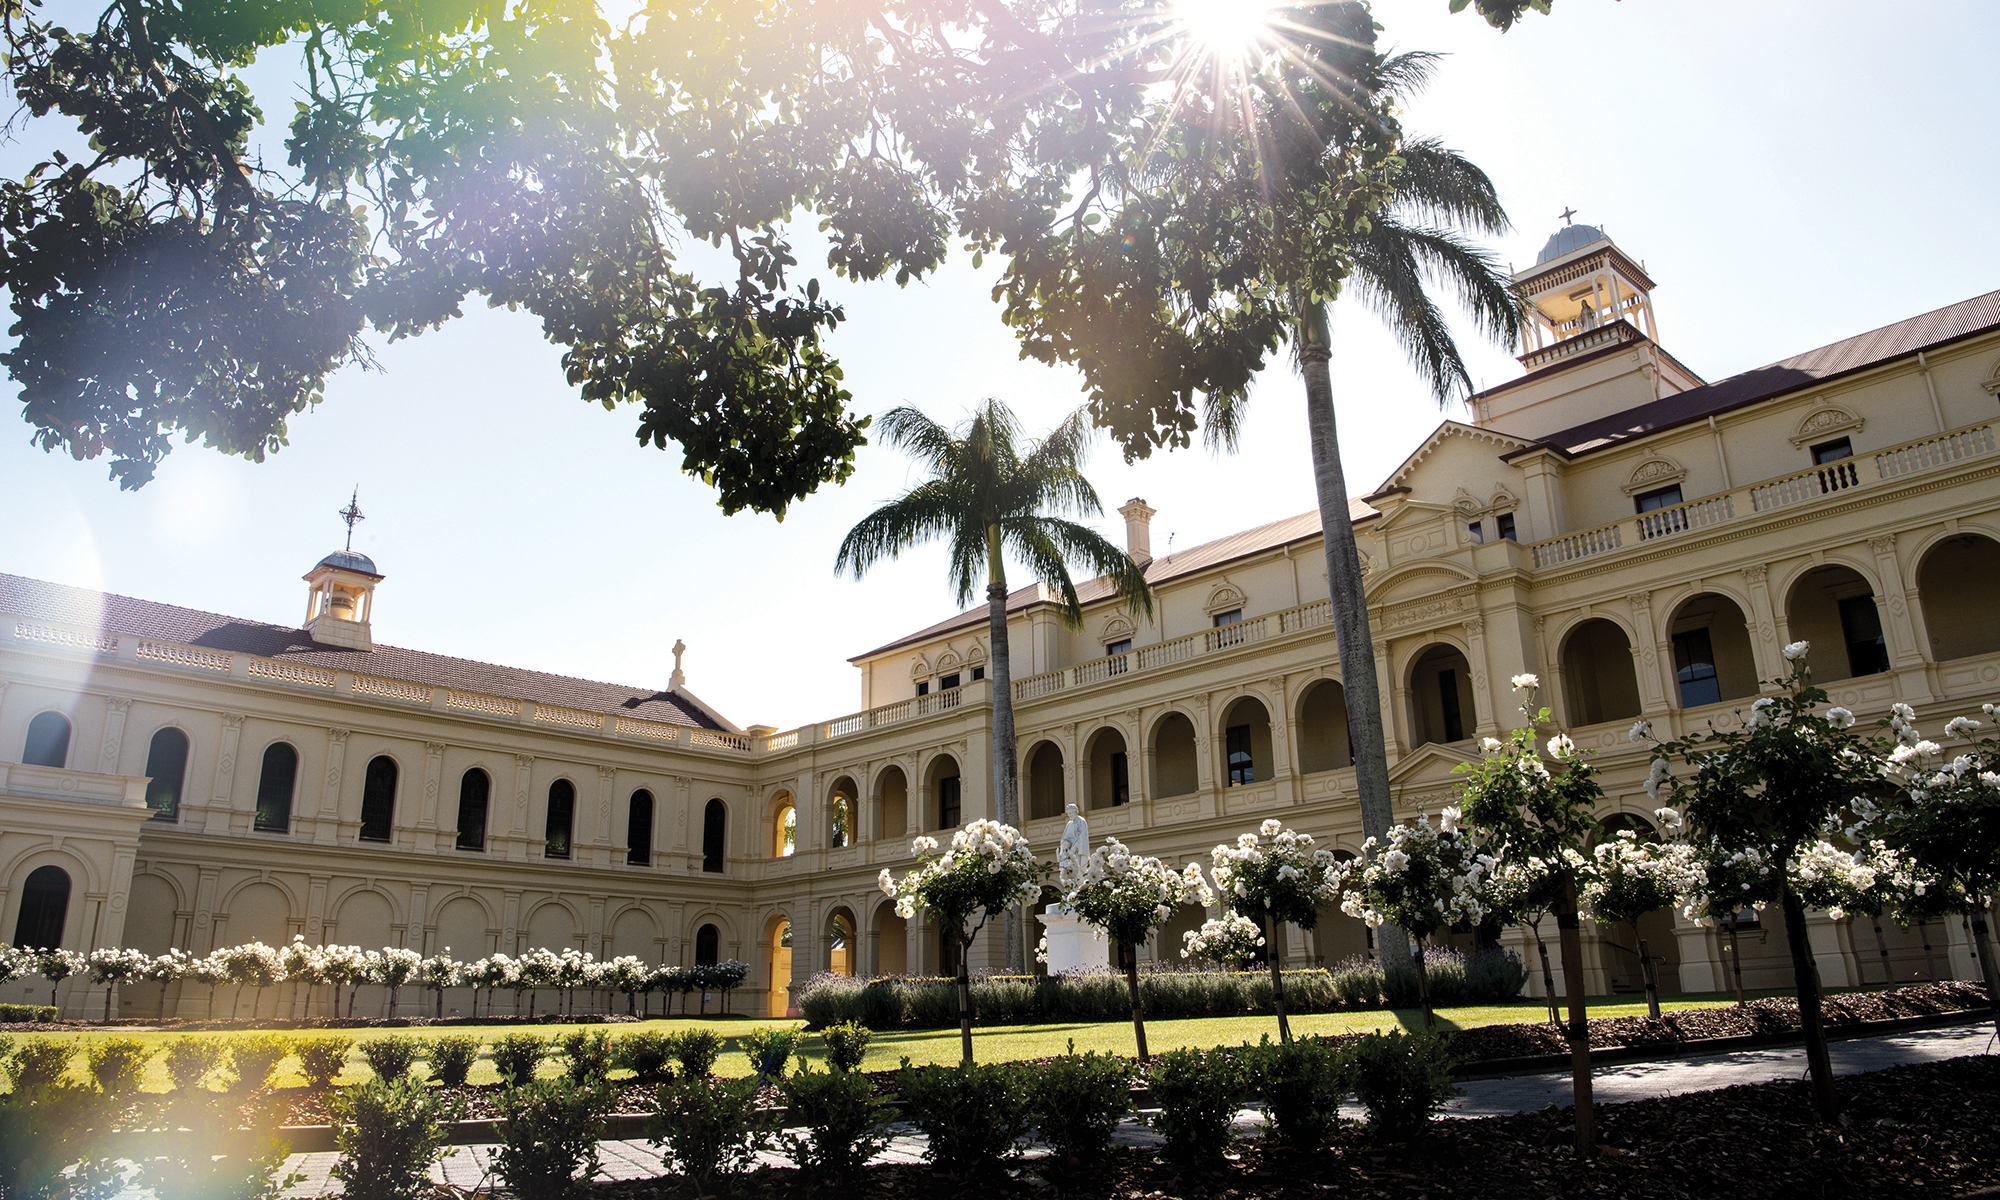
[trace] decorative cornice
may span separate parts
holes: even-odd
[[[1842,406],[1824,403],[1802,419],[1790,441],[1794,447],[1800,447],[1809,442],[1824,440],[1833,434],[1845,431],[1859,432],[1865,427],[1865,420]]]
[[[1686,468],[1666,456],[1655,454],[1640,463],[1632,472],[1622,490],[1628,496],[1677,484],[1684,480],[1687,474]]]

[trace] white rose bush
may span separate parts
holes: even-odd
[[[1339,904],[1341,882],[1340,865],[1330,850],[1315,848],[1314,839],[1285,827],[1277,819],[1266,819],[1255,833],[1241,834],[1234,845],[1218,844],[1211,852],[1213,884],[1224,906],[1266,929],[1266,950],[1274,987],[1274,1004],[1282,1042],[1292,1040],[1284,1004],[1282,965],[1285,924],[1292,924],[1309,931],[1316,926],[1319,908]]]
[[[1207,907],[1215,901],[1198,864],[1191,863],[1179,873],[1160,858],[1137,855],[1115,838],[1109,836],[1084,862],[1081,876],[1064,893],[1061,901],[1083,921],[1101,931],[1121,948],[1131,1007],[1137,1053],[1141,1061],[1151,1061],[1146,1042],[1138,976],[1138,947],[1184,903]]]
[[[908,921],[926,908],[932,911],[942,929],[953,931],[960,940],[957,975],[963,1061],[972,1063],[969,963],[971,945],[986,921],[1012,904],[1038,899],[1046,868],[1033,854],[1023,833],[1008,824],[981,818],[954,832],[950,848],[941,853],[936,838],[914,838],[911,847],[920,864],[898,881],[886,867],[878,877],[881,890],[896,901],[896,911]]]
[[[1630,923],[1640,963],[1651,1019],[1660,1020],[1658,980],[1649,945],[1639,934],[1638,919],[1647,912],[1678,907],[1703,881],[1702,869],[1693,850],[1685,844],[1642,840],[1633,829],[1624,829],[1593,846],[1591,870],[1583,883],[1579,897],[1582,908],[1601,924]]]
[[[1242,970],[1267,943],[1262,928],[1258,923],[1234,911],[1230,911],[1218,918],[1206,919],[1198,929],[1183,932],[1181,958],[1190,960],[1214,962],[1232,970]]]
[[[1459,924],[1478,925],[1489,912],[1482,893],[1496,860],[1456,826],[1458,811],[1449,809],[1440,827],[1434,828],[1426,814],[1419,814],[1415,823],[1392,826],[1380,846],[1372,837],[1363,844],[1363,856],[1341,867],[1338,880],[1342,911],[1365,922],[1372,929],[1391,923],[1404,929],[1415,942],[1414,966],[1427,1029],[1435,1026],[1425,962],[1425,941],[1439,931]]]

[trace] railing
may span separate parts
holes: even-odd
[[[1550,345],[1519,356],[1518,360],[1530,371],[1557,360],[1603,347],[1641,339],[1644,335],[1621,315],[1595,328],[1581,332]]]
[[[678,741],[681,727],[674,724],[621,716],[615,719],[614,732],[620,735],[643,737],[661,741]]]
[[[720,731],[689,727],[682,727],[688,730],[688,742],[693,745],[744,751],[750,750],[750,740],[747,736]]]
[[[601,729],[603,722],[603,714],[535,702],[533,719],[538,722],[556,724],[579,728]]]
[[[822,723],[821,736],[826,739],[835,739],[866,730],[956,709],[964,703],[966,688],[958,687],[881,706]]]
[[[103,654],[115,654],[120,646],[117,635],[94,631],[42,625],[17,620],[14,631],[15,640],[36,641],[81,650],[91,650]]]
[[[416,704],[428,704],[432,698],[432,687],[387,678],[365,675],[355,675],[352,692],[362,695]]]
[[[518,716],[522,702],[473,692],[448,689],[446,704],[448,708],[494,715]]]
[[[1770,511],[1819,501],[1827,497],[1862,490],[1995,452],[1998,443],[1992,423],[1980,423],[1884,449],[1869,456],[1842,459],[1807,470],[1639,514],[1612,523],[1534,543],[1528,547],[1535,568],[1558,566],[1620,549]]]
[[[790,749],[796,746],[800,739],[799,731],[795,730],[790,732],[768,736],[763,741],[763,749],[767,752],[775,752]]]
[[[1269,640],[1274,637],[1330,626],[1334,615],[1331,601],[1322,600],[1191,634],[1014,681],[1014,697],[1017,702],[1028,701],[1076,687],[1086,686]]]
[[[278,681],[319,688],[332,689],[336,681],[336,672],[332,669],[278,660],[258,659],[249,660],[247,671],[251,677]]]
[[[209,670],[227,674],[232,670],[232,654],[176,644],[139,639],[136,654],[139,659],[167,663],[172,665]]]

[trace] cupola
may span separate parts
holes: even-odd
[[[365,517],[358,508],[358,487],[348,506],[338,513],[348,527],[347,546],[322,558],[304,578],[309,585],[308,607],[303,627],[316,643],[366,651],[372,649],[371,619],[373,590],[383,577],[369,556],[352,550],[353,526]]]

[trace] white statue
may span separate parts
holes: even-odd
[[[1089,833],[1087,824],[1075,803],[1065,806],[1068,818],[1058,852],[1058,871],[1061,888],[1066,895],[1081,886],[1086,876],[1086,866],[1089,856]]]

